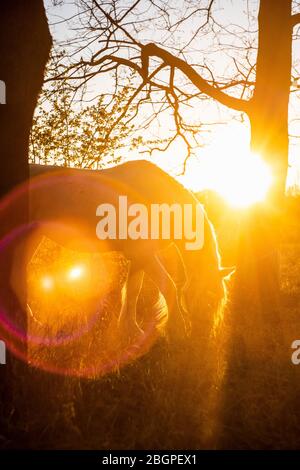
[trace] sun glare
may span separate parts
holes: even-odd
[[[210,189],[214,190],[218,193],[231,205],[237,207],[248,207],[253,204],[263,200],[266,196],[271,182],[271,175],[267,166],[258,155],[249,153],[239,154],[241,155],[232,154],[225,159],[216,161],[213,154],[211,157],[212,163],[215,159],[214,169],[212,169]]]
[[[231,205],[235,207],[244,208],[256,203],[265,199],[271,184],[272,178],[270,169],[259,155],[250,152],[247,139],[242,133],[237,130],[234,132],[228,132],[218,136],[215,143],[209,147],[203,149],[197,158],[191,159],[187,166],[186,173],[182,180],[185,185],[195,191],[200,191],[206,189],[215,191]]]

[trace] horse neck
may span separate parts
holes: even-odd
[[[176,240],[176,244],[181,254],[183,262],[185,266],[187,276],[189,277],[189,273],[193,273],[196,270],[210,270],[214,271],[219,270],[221,264],[219,251],[214,229],[211,224],[208,220],[206,214],[204,216],[204,243],[202,249],[192,250],[188,250],[186,247],[186,240],[182,239]]]

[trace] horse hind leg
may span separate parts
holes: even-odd
[[[33,226],[20,240],[17,240],[15,245],[13,248],[13,252],[11,270],[9,279],[11,287],[15,293],[24,309],[30,313],[31,311],[27,303],[28,297],[27,274],[28,266],[43,238],[44,234],[40,229]]]
[[[34,246],[28,240],[32,241],[31,236],[35,229],[30,227],[26,234],[16,232],[10,241],[0,255],[0,308],[10,325],[10,329],[16,333],[21,338],[20,347],[26,358],[27,351],[26,336],[27,334],[27,282],[26,271],[28,256],[30,257],[30,250]]]
[[[137,303],[141,290],[143,282],[144,275],[144,271],[136,266],[134,262],[131,262],[128,273],[126,282],[122,290],[122,305],[121,312],[119,318],[119,325],[122,330],[125,331],[129,338],[132,338],[140,336],[145,333],[140,327],[137,322],[137,317],[136,313],[137,307]]]

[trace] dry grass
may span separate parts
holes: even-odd
[[[14,364],[18,372],[12,407],[2,409],[5,425],[2,429],[1,447],[85,449],[265,448],[300,448],[300,415],[298,399],[300,395],[300,368],[291,364],[291,343],[300,336],[300,248],[298,235],[283,239],[281,254],[281,308],[279,318],[273,318],[267,313],[259,318],[256,311],[234,311],[229,301],[224,321],[214,337],[210,336],[211,320],[199,311],[194,318],[194,331],[190,339],[168,341],[153,328],[162,320],[153,318],[153,307],[159,296],[155,288],[148,280],[138,306],[139,315],[145,329],[152,325],[153,336],[142,354],[130,359],[126,365],[100,377],[99,373],[108,359],[133,346],[127,342],[123,332],[116,340],[116,320],[120,305],[120,288],[125,265],[115,257],[105,260],[105,269],[117,277],[107,280],[104,303],[97,321],[71,348],[69,343],[58,347],[33,345],[30,354],[33,362],[37,360],[46,366],[56,364],[72,373],[76,371],[83,377],[60,376],[33,368],[25,369],[23,365]],[[37,318],[42,324],[48,321],[47,336],[68,335],[74,326],[83,328],[82,305],[78,296],[72,308],[76,312],[71,320],[67,312],[63,313],[63,298],[59,300],[62,313],[55,321],[49,321],[50,309],[44,318]],[[38,334],[40,328],[34,321],[30,325],[30,333]],[[90,302],[90,309],[95,312],[95,297]],[[95,364],[85,378],[87,365]],[[36,259],[34,270],[42,269]],[[38,309],[33,298],[32,304],[37,315]],[[93,261],[100,270],[99,259]],[[230,262],[231,253],[224,253]]]

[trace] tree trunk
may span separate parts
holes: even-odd
[[[259,154],[269,166],[272,172],[273,182],[267,201],[263,204],[252,209],[243,221],[241,243],[238,263],[237,278],[239,297],[243,296],[251,302],[255,300],[264,308],[276,305],[279,291],[279,274],[278,249],[280,222],[280,217],[282,213],[288,164],[288,108],[290,91],[292,50],[291,0],[261,0],[259,14],[259,40],[258,49],[255,92],[250,104],[249,116],[251,124],[252,139],[251,143],[253,152]]]
[[[29,141],[33,115],[39,93],[43,83],[45,67],[48,59],[51,46],[51,38],[42,0],[11,0],[0,3],[0,80],[5,83],[6,93],[6,103],[0,105],[0,199],[29,177],[28,155]],[[0,392],[0,420],[3,436],[7,427],[13,428],[12,423],[16,416],[16,409],[20,411],[21,402],[16,399],[18,390],[24,385],[24,374],[20,376],[20,369],[17,361],[9,354],[6,366],[0,366],[0,379],[1,383]],[[4,221],[2,210],[0,221],[0,239],[4,236],[13,228],[26,223],[28,216],[28,205],[27,198],[23,196],[19,202],[16,210],[9,213],[9,217]],[[9,280],[13,251],[8,249],[4,253],[2,248],[0,255],[0,287],[1,315],[10,294]],[[26,335],[26,316],[24,315],[19,325]],[[0,339],[7,334],[7,329],[2,329],[2,321],[0,327]],[[3,314],[14,315],[13,311],[7,311]],[[8,299],[14,305],[12,298]]]
[[[291,0],[261,0],[259,15],[259,39],[257,63],[255,92],[252,101],[249,115],[252,129],[252,150],[262,156],[272,169],[274,184],[270,195],[272,204],[281,204],[284,194],[288,165],[288,110],[291,80],[292,51]]]
[[[0,107],[0,197],[29,177],[28,152],[29,138],[34,110],[36,106],[38,95],[41,89],[43,82],[45,66],[48,59],[51,46],[51,38],[42,0],[11,0],[7,2],[1,2],[0,9],[0,79],[6,83],[6,104]]]

